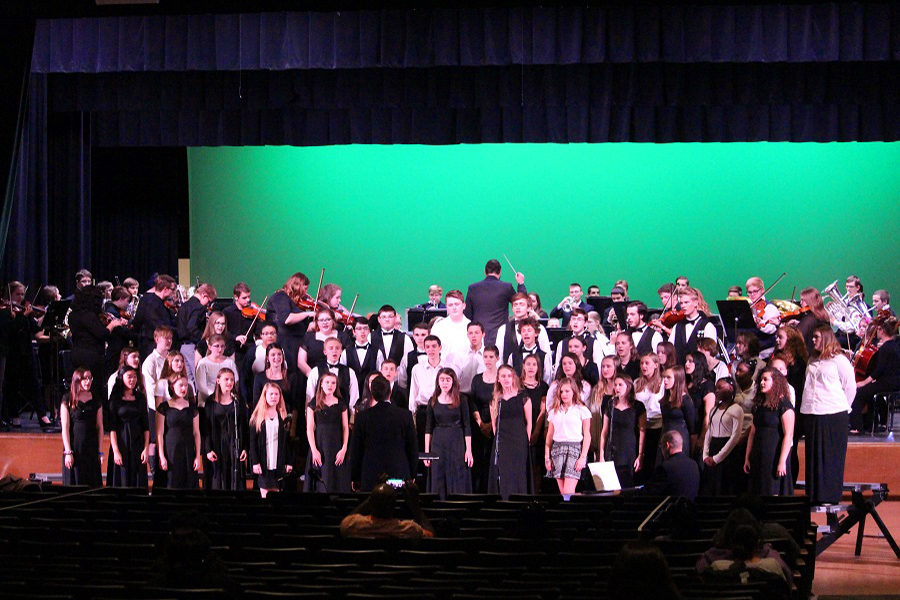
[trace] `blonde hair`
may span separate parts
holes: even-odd
[[[263,424],[268,407],[266,397],[268,390],[273,389],[278,389],[279,401],[276,407],[276,411],[282,420],[287,417],[287,412],[282,391],[277,384],[269,382],[264,385],[257,403],[250,417],[249,422],[252,427],[258,432]]]
[[[652,393],[658,392],[662,386],[662,381],[659,358],[655,353],[646,353],[640,357],[640,360],[648,359],[652,361],[656,368],[655,373],[652,377],[648,378],[642,374],[634,383],[634,388],[635,392],[639,392],[649,388]]]
[[[223,367],[218,372],[216,378],[216,385],[214,395],[214,401],[219,404],[223,402],[224,396],[220,384],[219,379],[224,374],[230,374],[235,382],[236,379],[234,371],[227,367]],[[231,394],[232,401],[237,400],[237,393],[233,387]]]
[[[821,324],[814,329],[814,333],[820,334],[820,342],[822,349],[820,352],[816,350],[810,360],[827,360],[844,353],[830,325]]]
[[[582,396],[581,391],[583,390],[578,389],[575,379],[568,377],[564,377],[564,378],[557,380],[554,395],[552,407],[548,410],[557,411],[561,409],[561,390],[564,385],[569,386],[573,393],[572,401],[572,405],[585,405],[581,397]]]

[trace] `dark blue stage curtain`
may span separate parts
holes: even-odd
[[[39,72],[83,72],[413,68],[461,66],[549,65],[650,62],[811,62],[896,60],[900,54],[896,8],[889,3],[829,3],[741,6],[655,6],[635,2],[635,6],[421,9],[212,15],[122,17],[39,21],[32,70]]]
[[[38,20],[32,57],[31,103],[19,156],[18,179],[4,209],[11,224],[3,273],[9,276],[67,282],[76,268],[101,263],[120,252],[133,252],[118,261],[147,272],[172,269],[179,239],[176,218],[145,228],[141,210],[126,211],[117,203],[99,205],[100,193],[92,197],[92,174],[98,173],[97,148],[152,147],[171,150],[196,145],[282,145],[579,142],[897,141],[900,137],[900,9],[896,3],[820,2],[731,6],[648,3],[602,7],[446,8],[245,14],[144,16]],[[161,161],[179,166],[184,159],[169,153]]]

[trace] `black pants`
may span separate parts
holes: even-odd
[[[857,393],[855,397],[850,415],[850,428],[854,430],[860,430],[867,429],[871,426],[874,415],[874,399],[876,395],[890,393],[900,389],[900,385],[887,381],[882,382],[878,381],[874,381],[857,389]],[[865,409],[868,409],[864,415],[863,413]]]

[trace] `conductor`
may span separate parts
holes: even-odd
[[[370,388],[375,404],[359,413],[356,419],[354,434],[351,439],[351,474],[353,491],[370,491],[380,481],[379,477],[384,473],[389,478],[408,480],[415,476],[418,459],[418,448],[416,432],[411,413],[407,410],[394,405],[389,401],[390,393],[390,384],[383,376],[379,375],[371,381]]]
[[[485,278],[481,281],[469,285],[465,301],[466,306],[464,314],[469,320],[483,323],[485,335],[484,341],[486,345],[494,344],[499,327],[507,322],[509,311],[509,305],[516,292],[528,293],[524,284],[525,276],[520,272],[515,273],[518,289],[514,289],[510,283],[500,281],[502,268],[500,262],[494,258],[485,263]]]

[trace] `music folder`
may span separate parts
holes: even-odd
[[[616,472],[614,463],[611,461],[588,463],[588,468],[597,491],[614,491],[621,490],[621,486]]]

